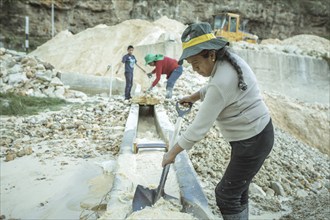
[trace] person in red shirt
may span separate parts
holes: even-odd
[[[152,74],[155,74],[156,77],[152,84],[148,90],[150,91],[153,87],[157,85],[161,77],[161,74],[166,74],[167,83],[166,88],[166,98],[170,98],[172,97],[172,93],[175,83],[177,80],[181,75],[183,70],[182,66],[178,64],[178,61],[169,57],[159,54],[147,54],[145,57],[146,65],[155,66],[155,69],[150,73],[147,76],[151,78]]]

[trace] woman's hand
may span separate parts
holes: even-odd
[[[176,155],[175,156],[173,155],[169,152],[168,152],[164,154],[162,162],[162,167],[163,167],[168,164],[174,163]]]
[[[162,164],[163,167],[168,164],[173,163],[174,163],[175,159],[177,155],[178,154],[183,151],[183,147],[182,149],[177,143],[176,145],[166,153],[165,153],[163,157]]]
[[[188,106],[188,103],[194,103],[195,101],[193,97],[191,96],[187,96],[182,98],[178,101],[181,105],[183,105],[187,104]]]
[[[178,102],[181,104],[187,103],[191,102],[189,103],[194,103],[200,99],[200,94],[201,93],[197,92],[193,94],[192,95],[181,98]]]

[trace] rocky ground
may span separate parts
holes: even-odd
[[[119,96],[114,96],[109,100],[106,94],[89,97],[82,93],[72,90],[62,84],[57,76],[58,71],[49,64],[33,57],[27,57],[21,53],[0,49],[0,92],[14,92],[22,95],[64,98],[72,103],[55,112],[46,111],[37,115],[17,117],[1,116],[0,139],[1,155],[1,167],[14,168],[19,163],[26,163],[30,160],[37,160],[40,167],[50,164],[58,163],[61,170],[65,171],[65,167],[78,165],[82,161],[92,161],[107,157],[116,160],[124,132],[126,119],[129,113],[130,103]],[[315,136],[329,133],[329,105],[307,105],[298,101],[267,92],[263,94],[274,118],[275,134],[275,142],[273,150],[251,185],[250,190],[251,203],[250,212],[255,219],[327,219],[330,214],[330,194],[329,157],[326,153],[330,143],[324,143],[323,153],[318,149],[308,145],[307,139],[310,134],[301,132],[297,134],[290,130],[290,119],[297,117],[306,122],[302,126],[313,126],[318,132]],[[214,189],[224,172],[230,156],[230,146],[221,136],[216,127],[212,127],[207,136],[188,153],[209,201],[209,206],[216,217],[221,217],[215,203],[214,194]],[[14,172],[10,173],[0,170],[7,175],[1,177],[1,218],[17,218],[19,213],[10,213],[10,209],[23,201],[30,205],[31,197],[24,198],[23,190],[18,187],[18,183],[7,181],[12,176],[24,174]],[[173,124],[177,117],[175,109],[175,98],[195,92],[207,81],[193,73],[190,67],[185,67],[185,72],[177,82],[174,92],[174,99],[170,101],[162,101]],[[301,48],[305,45],[293,45],[292,41],[288,40],[271,46],[258,45],[258,50],[278,50],[288,53],[309,55],[329,59],[329,53],[320,49],[330,41],[321,44],[313,42],[314,48],[308,52]],[[67,36],[63,33],[56,38],[62,46],[51,52],[60,52],[56,56],[61,62],[66,60],[61,57],[61,53],[73,57],[72,50],[69,54],[65,43],[66,39],[73,36]],[[182,131],[186,128],[193,119],[200,103],[196,103],[191,113],[183,120]],[[73,64],[76,60],[71,63],[64,63],[79,72],[83,69],[94,68],[87,62]],[[100,72],[107,64],[106,59],[100,59],[99,68],[89,72]],[[105,32],[105,27],[99,26],[92,30],[86,30],[86,36],[90,36],[98,29]],[[141,32],[135,39],[135,44],[142,43],[141,38],[146,36]],[[164,90],[162,81],[155,92],[164,95]],[[39,197],[34,196],[42,208],[47,203]],[[156,38],[166,37],[160,26]],[[142,27],[147,22],[137,21],[132,21]],[[54,48],[58,47],[55,38],[54,42],[49,42]],[[120,25],[108,29],[122,30]],[[273,213],[272,217],[264,217],[266,213]],[[38,181],[44,180],[44,176],[37,176]],[[239,47],[253,47],[247,44],[243,44]],[[148,31],[153,31],[148,22]],[[310,36],[300,36],[300,39],[307,37],[311,40]],[[72,38],[85,37],[81,34]],[[18,177],[17,181],[27,181]],[[109,49],[116,49],[109,44]],[[18,197],[13,198],[15,191]],[[283,129],[284,124],[289,126]],[[184,27],[180,24],[180,30]],[[120,53],[113,55],[118,57]]]

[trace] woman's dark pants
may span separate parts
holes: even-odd
[[[230,143],[232,149],[230,162],[221,180],[218,184],[215,190],[217,204],[223,216],[224,215],[233,215],[243,212],[248,206],[248,191],[250,182],[259,170],[272,149],[274,142],[274,132],[272,122],[271,120],[261,133],[251,138],[240,141],[234,141]]]

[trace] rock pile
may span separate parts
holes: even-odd
[[[92,98],[93,103],[87,103],[82,106],[70,105],[58,112],[49,112],[34,116],[24,117],[1,117],[1,137],[0,139],[1,153],[0,157],[6,161],[10,161],[16,158],[31,154],[42,159],[55,157],[61,155],[73,158],[91,158],[106,154],[115,155],[118,153],[129,109],[129,105],[125,104],[122,99],[114,99],[110,102],[106,99],[100,98]]]
[[[60,79],[60,73],[50,63],[44,62],[38,58],[14,51],[8,50],[4,48],[0,48],[0,93],[12,93],[24,96],[47,97],[54,97],[63,99],[70,98],[78,98],[85,99],[86,95],[82,92],[70,90],[69,86],[65,86]]]
[[[237,42],[233,43],[233,48],[246,49],[262,51],[265,51],[273,53],[281,53],[299,55],[304,56],[308,56],[316,58],[323,59],[330,61],[330,54],[329,50],[330,46],[330,41],[324,38],[313,35],[307,35],[301,34],[303,35],[297,35],[293,37],[284,40],[274,39],[267,39],[263,40],[260,44],[252,44],[245,42]]]

